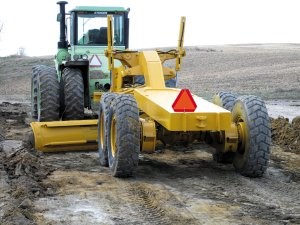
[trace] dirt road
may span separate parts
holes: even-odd
[[[261,178],[247,178],[236,173],[232,165],[223,165],[213,161],[207,145],[201,144],[186,147],[180,146],[169,148],[158,146],[156,153],[150,155],[144,154],[140,155],[139,166],[134,177],[127,179],[119,179],[111,177],[107,168],[99,166],[98,152],[55,153],[39,153],[32,149],[28,141],[30,133],[30,106],[26,103],[0,103],[0,224],[300,224],[300,149],[291,150],[291,143],[279,142],[294,135],[290,142],[299,143],[299,129],[295,126],[290,126],[288,122],[278,119],[272,121],[273,140],[271,160],[266,174]],[[256,67],[258,71],[276,70],[271,62],[261,61],[269,52],[260,48],[257,61],[249,56],[253,50],[242,51],[238,48],[233,51],[221,50],[195,50],[198,54],[198,62],[194,53],[187,60],[193,71],[205,74],[204,83],[198,79],[199,85],[189,83],[182,78],[190,76],[186,71],[187,67],[183,68],[184,75],[179,82],[181,86],[190,84],[192,89],[197,87],[212,86],[215,80],[210,79],[209,70],[221,77],[222,65],[226,75],[234,77],[238,74],[237,67],[246,68],[251,72],[250,77],[254,76],[250,66],[264,64]],[[282,68],[291,78],[283,81],[291,84],[282,86],[286,97],[294,96],[300,89],[294,84],[299,78],[295,73],[300,71],[300,61],[294,49],[285,49],[281,51],[277,49],[277,57],[288,58],[284,63],[286,67]],[[253,82],[244,82],[238,93],[251,93]],[[203,57],[208,56],[206,63],[214,58],[211,54],[215,54],[216,65],[204,66],[207,70],[203,72]],[[260,92],[271,97],[278,86],[272,86],[270,90]],[[226,60],[240,58],[240,62],[231,67],[233,63],[226,65]],[[28,96],[27,87],[21,87],[23,95]],[[6,91],[7,95],[1,95],[4,99],[8,96],[12,96],[12,92]],[[295,65],[292,70],[287,69],[291,64]],[[294,89],[294,94],[284,90]],[[206,94],[213,91],[207,89]],[[276,94],[273,100],[278,99]],[[241,63],[244,59],[244,67]]]
[[[171,149],[165,149],[160,146],[155,154],[147,155],[141,155],[138,170],[135,176],[129,179],[118,179],[110,176],[108,169],[99,166],[97,152],[42,154],[30,149],[26,141],[29,131],[26,117],[29,106],[20,104],[0,104],[0,110],[2,117],[1,124],[11,123],[7,126],[2,127],[2,133],[8,139],[17,139],[2,142],[1,161],[1,206],[0,215],[4,224],[179,224],[296,224],[300,222],[300,175],[299,171],[300,155],[284,151],[278,146],[272,146],[272,159],[266,175],[261,178],[253,179],[244,177],[236,173],[232,165],[218,164],[212,160],[211,154],[207,153],[209,147],[203,144],[187,147],[178,146]]]

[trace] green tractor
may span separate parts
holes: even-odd
[[[84,109],[91,109],[94,113],[97,107],[94,103],[93,98],[93,92],[107,92],[110,88],[110,73],[107,67],[107,57],[105,57],[105,51],[107,48],[107,15],[113,16],[113,43],[116,50],[123,50],[128,48],[129,38],[129,10],[121,7],[97,7],[79,6],[72,10],[67,15],[65,12],[65,6],[67,2],[61,1],[57,3],[60,7],[60,12],[57,16],[57,20],[60,24],[60,39],[58,43],[58,49],[55,58],[55,68],[39,65],[33,68],[31,87],[32,117],[39,122],[46,121],[69,120],[79,120],[84,118]],[[67,22],[69,22],[70,28],[68,29]]]

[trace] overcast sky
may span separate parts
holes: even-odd
[[[83,0],[69,0],[66,8],[68,12],[77,5],[120,6],[131,9],[129,16],[131,21],[130,28],[130,48],[144,48],[170,46],[177,46],[180,17],[186,16],[185,46],[251,43],[300,43],[300,0],[150,0]],[[19,47],[25,47],[27,55],[55,55],[56,47],[59,36],[59,27],[56,18],[59,8],[55,0],[10,0],[1,2],[0,11],[0,20],[3,24],[3,29],[0,35],[0,56],[16,53]]]

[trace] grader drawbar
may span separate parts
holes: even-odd
[[[173,81],[176,77],[176,72],[180,70],[182,58],[186,55],[183,44],[185,25],[185,16],[181,20],[178,44],[178,49],[163,51],[142,51],[114,50],[113,16],[107,15],[107,49],[105,53],[108,60],[108,68],[111,72],[109,90],[105,92],[99,91],[94,92],[93,100],[98,103],[98,119],[92,120],[75,120],[67,121],[35,122],[31,123],[34,135],[36,149],[45,152],[84,150],[99,150],[100,165],[110,167],[113,176],[120,177],[131,176],[137,168],[140,153],[153,153],[158,140],[167,146],[179,143],[192,144],[199,141],[203,141],[214,147],[213,159],[221,163],[232,163],[238,172],[246,176],[259,177],[266,171],[270,154],[270,145],[271,137],[268,113],[262,100],[255,96],[240,96],[227,92],[220,92],[215,95],[212,102],[207,101],[202,98],[190,93],[187,89],[170,88],[166,86],[167,81]],[[177,60],[175,68],[165,67],[164,62],[171,59]],[[121,66],[114,66],[117,62]]]

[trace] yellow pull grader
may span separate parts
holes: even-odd
[[[185,17],[181,18],[178,48],[173,50],[163,51],[135,51],[115,49],[114,27],[114,16],[107,14],[107,47],[105,54],[110,72],[110,78],[107,91],[94,91],[92,98],[98,108],[98,119],[92,119],[45,121],[32,122],[31,126],[34,134],[35,149],[44,152],[85,150],[98,150],[101,166],[109,166],[113,176],[120,177],[131,176],[138,165],[140,152],[145,153],[154,153],[157,141],[170,146],[177,143],[192,144],[199,141],[203,141],[215,148],[213,155],[214,160],[223,163],[232,163],[238,172],[246,176],[255,177],[261,176],[266,170],[270,155],[270,149],[271,135],[268,114],[264,103],[260,98],[253,96],[239,96],[225,92],[220,92],[213,97],[213,102],[209,102],[189,92],[190,90],[166,87],[166,81],[174,79],[177,72],[180,68],[182,59],[185,55],[183,44],[185,25]],[[171,59],[177,60],[175,68],[164,67],[164,62]],[[39,93],[33,92],[33,105],[38,105],[39,102],[34,102]],[[71,65],[83,73],[83,67]],[[87,58],[79,62],[91,63]],[[68,68],[67,62],[64,69]]]

